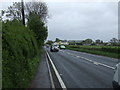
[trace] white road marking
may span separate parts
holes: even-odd
[[[71,53],[66,53],[69,54]]]
[[[81,56],[77,56],[75,57],[79,57]]]
[[[96,65],[99,65],[104,66],[111,69],[115,69],[115,67],[110,66],[106,64],[100,63],[87,58],[81,56],[77,56],[68,52],[66,53],[69,54],[70,54],[78,58],[83,59],[87,61],[91,62]]]
[[[85,59],[85,58],[80,56],[80,58]]]
[[[95,61],[93,61],[93,64],[98,65],[99,63]]]
[[[54,86],[53,78],[50,70],[50,67],[48,62],[47,56],[46,57],[47,66],[48,66],[48,72],[49,72],[50,80],[51,81],[51,85],[53,89],[55,89],[55,85]],[[45,54],[46,55],[46,54]]]
[[[113,69],[114,69],[116,68],[111,66],[101,63],[98,64],[100,65]]]
[[[46,53],[48,57],[53,68],[57,77],[59,82],[61,86],[64,90],[68,90],[67,89],[62,79],[55,66],[53,63],[53,62],[50,57],[47,51],[46,52]]]
[[[86,60],[90,62],[92,62],[94,61],[87,58],[82,57],[82,59]]]

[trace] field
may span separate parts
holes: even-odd
[[[71,45],[67,45],[66,48],[72,50],[83,52],[90,53],[98,55],[107,56],[107,57],[118,58],[120,59],[120,53],[119,55],[120,49],[120,47],[114,46],[83,46]]]

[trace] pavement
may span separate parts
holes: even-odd
[[[44,50],[43,53],[41,57],[39,65],[35,76],[31,83],[30,88],[51,88],[51,84],[50,80],[49,73],[47,65],[45,52]]]

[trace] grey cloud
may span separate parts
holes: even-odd
[[[53,40],[57,37],[61,38],[62,39],[80,39],[85,39],[90,38],[95,40],[96,39],[101,39],[105,41],[109,41],[111,38],[116,37],[117,39],[118,35],[118,17],[117,10],[118,8],[117,3],[79,3],[71,3],[67,2],[69,3],[50,3],[48,4],[50,13],[53,16],[49,19],[48,23],[49,31],[49,35],[48,39],[53,39]]]
[[[97,39],[97,38],[101,39],[105,41],[107,41],[112,38],[115,37],[117,38],[118,37],[117,20],[118,20],[117,13],[117,3],[53,3],[49,6],[50,8],[50,12],[52,15],[48,23],[49,29],[49,35],[48,39],[54,39],[57,37],[61,38],[62,39],[87,39],[85,38]]]

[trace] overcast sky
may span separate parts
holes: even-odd
[[[112,37],[118,38],[118,3],[116,2],[78,2],[74,1],[70,2],[48,2],[48,0],[45,0],[48,6],[50,18],[49,17],[47,25],[48,27],[48,40],[55,40],[55,38],[59,38],[65,40],[83,40],[89,38],[94,40],[99,39],[100,39],[104,41],[109,41]],[[1,8],[4,8],[8,5],[6,4]],[[22,1],[20,0],[19,0],[17,1]]]
[[[73,2],[64,2],[60,3],[54,2],[50,2],[52,3],[48,3],[50,17],[48,21],[48,26],[49,34],[48,39],[54,40],[57,37],[61,39],[74,40],[83,40],[89,38],[94,39],[92,40],[100,39],[104,41],[109,41],[112,37],[118,38],[118,3],[103,2],[103,3],[98,2],[98,3],[93,2],[89,3]]]

